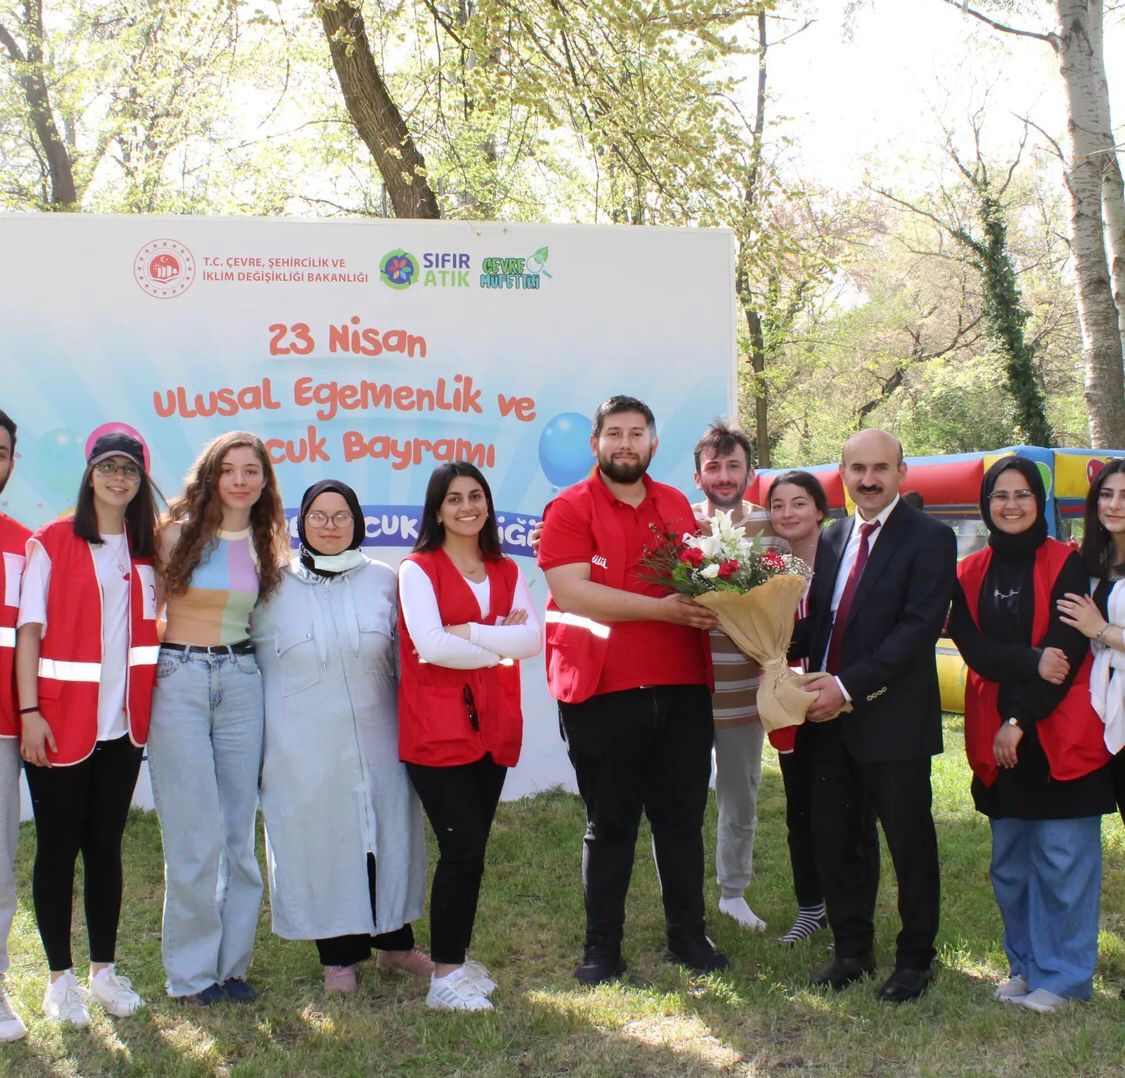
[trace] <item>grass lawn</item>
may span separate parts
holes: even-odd
[[[1005,972],[999,921],[987,879],[988,828],[972,810],[958,716],[947,720],[947,753],[934,762],[935,809],[943,862],[943,918],[936,985],[920,1002],[895,1008],[875,1003],[873,981],[835,995],[807,988],[807,972],[827,959],[825,937],[789,950],[775,942],[795,912],[785,841],[784,800],[775,755],[767,749],[751,906],[770,923],[766,935],[749,935],[718,913],[715,881],[707,883],[710,933],[733,961],[727,974],[696,978],[662,962],[662,919],[648,839],[641,840],[630,900],[626,947],[631,970],[622,984],[586,991],[570,977],[580,950],[583,923],[579,863],[583,816],[578,798],[558,790],[501,806],[492,838],[473,951],[500,982],[493,1014],[438,1015],[425,1009],[423,982],[360,967],[361,992],[349,999],[323,997],[314,946],[272,937],[264,906],[251,979],[263,992],[257,1005],[186,1009],[164,997],[159,935],[162,882],[159,832],[154,815],[134,813],[126,834],[126,895],[118,952],[122,969],[150,1003],[134,1018],[118,1022],[98,1011],[87,1029],[59,1029],[40,1016],[45,967],[30,904],[31,826],[25,827],[17,870],[21,901],[12,936],[9,988],[31,1029],[27,1041],[0,1046],[0,1075],[525,1075],[622,1076],[794,1074],[897,1075],[1115,1074],[1125,1070],[1125,1004],[1117,998],[1125,977],[1125,832],[1116,816],[1104,821],[1105,878],[1099,975],[1093,1001],[1048,1017],[991,1002],[991,989]],[[883,975],[889,972],[897,920],[887,857],[876,941]],[[76,957],[85,951],[79,901],[75,927]],[[708,815],[709,865],[714,855],[714,803]]]

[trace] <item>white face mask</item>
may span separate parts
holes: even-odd
[[[328,572],[341,572],[362,565],[366,559],[359,548],[347,550],[335,555],[328,555],[312,554],[313,563],[316,569]]]

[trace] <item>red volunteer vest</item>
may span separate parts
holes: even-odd
[[[402,761],[431,766],[457,766],[476,762],[488,753],[499,766],[512,767],[518,762],[522,741],[519,662],[474,670],[459,670],[421,661],[416,652],[400,608],[398,624],[400,658],[399,707],[399,754]],[[407,557],[424,571],[433,586],[443,624],[482,623],[478,600],[452,561],[441,549],[432,552],[411,554]],[[511,611],[518,574],[515,563],[505,557],[485,558],[490,590],[489,612],[482,622],[495,625]],[[478,718],[479,730],[473,729],[465,694],[467,686]]]
[[[21,578],[25,562],[26,541],[31,535],[30,530],[6,515],[0,514],[0,692],[0,737],[13,738],[19,736],[18,711],[14,673],[14,654]]]
[[[51,764],[66,765],[80,762],[92,753],[97,741],[97,717],[102,659],[102,598],[89,542],[75,536],[70,518],[47,525],[34,535],[51,559],[51,576],[46,608],[47,628],[41,642],[38,684],[40,712],[49,724],[58,746],[58,753],[49,753]],[[128,663],[125,706],[131,742],[139,747],[146,744],[159,645],[155,617],[155,579],[152,558],[134,558],[131,565]]]
[[[1104,742],[1104,727],[1090,701],[1089,680],[1092,658],[1088,650],[1070,689],[1059,706],[1036,725],[1036,732],[1048,761],[1051,778],[1061,781],[1075,780],[1108,763],[1110,757]],[[988,787],[995,782],[999,771],[993,755],[993,741],[1003,719],[997,708],[998,685],[969,670],[965,693],[965,744],[967,757],[974,774]],[[1061,568],[1072,552],[1072,547],[1049,537],[1036,551],[1033,574],[1034,602],[1032,641],[1040,641],[1048,629],[1051,592]],[[962,560],[958,567],[958,575],[972,619],[979,629],[979,597],[992,554],[988,547]]]
[[[545,615],[545,656],[549,691],[556,700],[569,703],[581,703],[596,694],[604,667],[611,627],[582,616],[560,610],[552,596],[548,594]],[[596,474],[562,492],[555,501],[571,500],[590,523],[595,549],[604,555],[590,563],[590,581],[620,590],[624,588],[626,569],[626,541],[610,506],[594,485],[602,482]],[[664,484],[647,481],[648,495],[653,499],[658,514],[664,521],[675,520],[685,499],[680,492]],[[714,689],[710,646],[707,634],[699,631],[699,642],[710,690]],[[551,502],[544,511],[544,519],[550,512]]]

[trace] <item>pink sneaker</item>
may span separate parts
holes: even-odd
[[[324,990],[326,994],[336,993],[345,994],[353,994],[357,992],[358,985],[354,967],[350,966],[324,966]]]
[[[430,978],[435,970],[435,964],[421,949],[415,947],[409,951],[390,951],[382,950],[378,952],[376,962],[379,969],[386,971],[391,971],[411,974],[420,977]]]

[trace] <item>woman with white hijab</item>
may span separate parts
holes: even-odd
[[[309,487],[302,500],[298,528],[302,547],[275,594],[255,610],[252,637],[263,677],[265,696],[265,734],[260,796],[264,815],[273,930],[284,939],[315,939],[323,968],[325,992],[353,993],[358,989],[354,966],[377,950],[379,967],[429,977],[434,964],[416,948],[410,922],[421,916],[425,881],[425,851],[419,803],[398,754],[396,647],[397,600],[394,571],[360,552],[366,526],[355,492],[343,482],[326,480]]]

